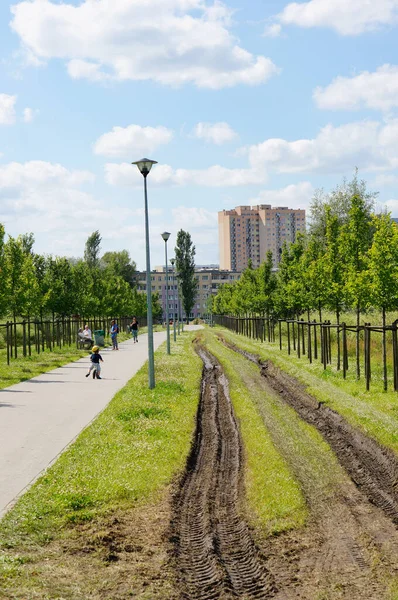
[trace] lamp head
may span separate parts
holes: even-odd
[[[157,164],[157,161],[155,161],[145,158],[141,159],[141,160],[131,163],[137,165],[138,168],[142,175],[145,177],[148,175],[151,169],[153,164]]]
[[[173,258],[169,260],[171,261],[170,262],[173,267],[175,263],[175,259]]]
[[[165,242],[167,242],[171,234],[168,232],[163,232],[161,235],[161,236]]]

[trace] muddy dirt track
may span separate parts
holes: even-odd
[[[354,482],[370,501],[380,508],[398,525],[398,462],[396,457],[390,452],[348,424],[338,413],[323,405],[310,396],[296,380],[276,367],[269,361],[261,362],[257,356],[241,350],[235,346],[228,345],[234,350],[240,353],[253,362],[259,365],[262,375],[273,390],[279,393],[288,404],[294,408],[301,418],[318,429],[330,445]]]
[[[188,463],[187,471],[176,501],[176,516],[175,534],[177,540],[177,554],[183,592],[182,597],[197,600],[240,597],[250,599],[265,599],[271,597],[273,590],[272,579],[265,568],[264,560],[259,556],[247,526],[240,513],[242,489],[242,451],[240,437],[228,392],[227,382],[217,361],[200,346],[198,352],[204,363],[202,386],[195,441]]]
[[[349,477],[336,484],[332,494],[323,496],[312,484],[310,471],[303,466],[303,457],[289,446],[290,440],[282,439],[274,424],[263,409],[266,401],[258,407],[277,447],[286,458],[300,483],[311,511],[309,522],[304,530],[291,532],[268,541],[262,549],[267,557],[267,566],[274,578],[276,590],[275,600],[315,600],[322,599],[372,600],[397,599],[388,592],[390,579],[398,575],[398,544],[397,517],[397,484],[398,462],[394,455],[350,426],[340,415],[320,404],[304,390],[304,386],[269,362],[261,362],[257,356],[244,351],[220,337],[220,341],[241,357],[233,366],[237,370],[241,365],[242,378],[248,389],[259,389],[264,399],[271,396],[293,408],[301,419],[316,427],[330,445]],[[245,374],[241,360],[248,359],[259,367],[257,376]]]
[[[244,519],[243,452],[238,428],[229,396],[228,384],[218,361],[200,346],[198,351],[204,363],[201,397],[195,439],[184,476],[174,503],[173,536],[175,543],[175,558],[182,590],[181,597],[188,600],[273,598],[277,600],[383,600],[395,597],[388,592],[390,577],[398,575],[398,500],[397,492],[398,464],[396,457],[350,426],[336,413],[314,400],[298,382],[269,363],[259,363],[258,358],[221,339],[224,344],[240,356],[236,361],[249,359],[260,367],[256,377],[244,373],[238,362],[233,367],[239,371],[248,390],[257,387],[263,399],[270,393],[294,409],[301,419],[316,427],[330,445],[345,471],[332,492],[324,495],[311,479],[311,471],[297,452],[292,451],[295,441],[286,439],[261,405],[259,410],[276,446],[290,463],[293,472],[300,483],[310,509],[310,517],[305,528],[266,539],[249,529]]]

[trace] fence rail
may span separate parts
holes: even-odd
[[[38,354],[47,350],[52,351],[55,347],[74,346],[79,347],[78,331],[87,324],[92,331],[103,330],[109,335],[110,325],[113,318],[117,321],[120,331],[126,331],[133,317],[125,317],[102,318],[78,318],[28,319],[20,321],[8,321],[0,325],[0,335],[3,334],[6,350],[7,362],[9,366],[12,359],[17,359],[20,354],[25,357],[31,356],[34,352]],[[140,325],[146,326],[146,317],[138,317]]]
[[[392,374],[394,391],[398,391],[398,320],[389,325],[383,326],[366,323],[362,325],[347,325],[345,322],[334,324],[329,321],[319,322],[300,319],[282,319],[274,320],[261,317],[241,317],[214,315],[214,323],[223,326],[236,333],[263,342],[278,343],[281,351],[285,349],[290,356],[294,351],[298,358],[307,357],[311,364],[314,360],[320,360],[325,371],[332,363],[334,352],[336,353],[335,361],[337,370],[342,372],[345,380],[349,369],[350,352],[348,346],[348,334],[355,334],[355,368],[358,380],[362,375],[361,365],[362,365],[366,383],[366,390],[369,390],[372,377],[372,358],[375,354],[372,350],[373,334],[382,334],[382,361],[384,390],[388,389],[388,364],[386,347],[387,343],[386,339],[388,334],[391,342],[389,352],[392,359]]]

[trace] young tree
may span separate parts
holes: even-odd
[[[392,221],[389,214],[384,214],[379,217],[374,217],[373,221],[374,229],[374,233],[373,242],[369,252],[369,256],[368,275],[370,279],[370,285],[371,295],[369,299],[369,304],[382,309],[382,316],[383,332],[382,336],[383,350],[383,361],[384,389],[387,389],[386,333],[385,329],[386,325],[386,311],[398,308],[398,229]]]
[[[46,274],[47,296],[46,309],[52,313],[53,317],[56,315],[61,316],[67,316],[76,312],[76,295],[74,286],[73,269],[67,258],[56,257],[55,259],[50,258]]]
[[[192,242],[190,234],[181,229],[178,233],[175,250],[175,261],[177,275],[180,285],[184,310],[188,320],[194,305],[198,287],[198,282],[195,276],[195,247]]]
[[[99,266],[99,258],[100,246],[102,239],[98,230],[97,230],[88,237],[85,246],[84,255],[84,259],[90,268],[95,268]]]
[[[356,363],[357,377],[359,380],[360,374],[360,357],[359,336],[360,316],[361,310],[366,306],[370,291],[367,284],[368,280],[366,273],[368,257],[368,252],[372,242],[373,227],[366,202],[362,196],[356,195],[352,197],[347,222],[343,225],[341,235],[342,253],[345,257],[346,275],[346,282],[345,286],[347,299],[351,305],[355,306],[357,323],[356,342]]]
[[[227,315],[233,312],[232,309],[232,299],[235,292],[236,286],[236,282],[232,283],[226,283],[219,287],[217,293],[214,297],[213,302],[213,313],[220,315]]]
[[[289,318],[295,316],[298,318],[305,308],[307,308],[308,300],[303,284],[301,265],[302,258],[305,248],[305,237],[298,234],[296,242],[288,246],[285,241],[282,251],[281,259],[277,276],[277,285],[275,297],[279,315]]]
[[[4,227],[0,222],[0,317],[2,317],[6,314],[7,306],[7,287],[6,268],[4,250],[4,245],[5,231]]]

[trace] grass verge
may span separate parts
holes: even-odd
[[[279,367],[304,384],[310,394],[342,415],[349,422],[380,443],[398,453],[398,409],[397,394],[393,392],[374,391],[366,392],[362,381],[357,381],[355,378],[344,380],[341,374],[328,368],[325,372],[321,364],[317,362],[309,363],[306,357],[299,359],[292,353],[289,357],[285,351],[280,351],[276,345],[266,344],[237,335],[223,328],[216,328],[227,339],[239,345],[241,348],[257,354],[264,360],[270,359]]]
[[[82,432],[76,441],[19,501],[0,523],[0,598],[15,599],[46,598],[82,599],[131,597],[129,589],[142,585],[145,579],[133,558],[137,553],[125,543],[119,553],[109,542],[110,529],[119,531],[123,522],[130,542],[139,535],[140,528],[149,519],[156,519],[167,510],[161,507],[167,489],[176,474],[184,468],[192,437],[200,387],[201,362],[192,349],[192,334],[184,333],[173,346],[173,355],[167,355],[164,344],[156,353],[156,389],[148,390],[146,366],[119,392],[96,420]],[[147,581],[145,593],[133,593],[136,598],[170,597],[157,594]],[[112,595],[112,585],[118,586],[118,577],[123,577],[127,595]],[[114,561],[118,568],[111,585],[112,574],[103,565]],[[131,523],[138,527],[131,532]],[[126,567],[135,564],[132,572]],[[152,521],[151,532],[157,526]],[[141,544],[149,544],[145,538]],[[73,560],[77,552],[79,560]],[[126,569],[130,573],[126,581]]]

